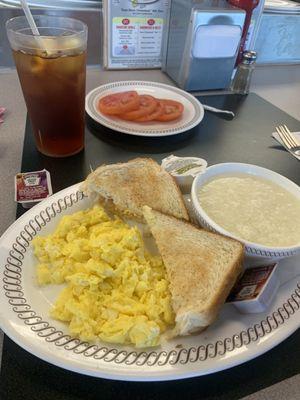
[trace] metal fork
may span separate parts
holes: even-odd
[[[300,144],[297,140],[291,133],[289,129],[288,129],[286,125],[281,125],[283,126],[277,126],[276,129],[277,132],[282,141],[285,146],[289,151],[297,156],[300,156]]]

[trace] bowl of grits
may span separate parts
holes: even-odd
[[[196,217],[201,226],[207,229],[233,238],[245,244],[245,255],[257,259],[270,260],[279,259],[295,255],[300,253],[300,187],[285,177],[270,170],[255,165],[239,163],[223,163],[211,166],[202,174],[197,176],[193,183],[191,193],[192,203]]]

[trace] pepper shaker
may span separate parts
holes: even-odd
[[[252,73],[254,69],[257,56],[257,53],[254,51],[244,51],[243,56],[241,63],[238,65],[237,70],[231,85],[231,89],[234,93],[243,94],[248,94],[249,90]]]

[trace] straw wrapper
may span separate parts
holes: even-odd
[[[5,112],[6,111],[4,107],[0,107],[0,123],[4,122],[3,116]]]

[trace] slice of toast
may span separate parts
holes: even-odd
[[[108,207],[112,212],[124,215],[130,218],[134,218],[142,222],[144,221],[142,207],[147,205],[164,213],[169,214],[182,219],[189,220],[188,213],[181,193],[174,178],[153,160],[149,158],[137,158],[125,163],[120,163],[101,166],[89,175],[82,185],[81,190],[86,194],[98,199]]]
[[[157,246],[165,264],[171,292],[173,309],[176,315],[176,324],[173,335],[185,335],[202,330],[215,320],[221,307],[242,270],[242,264],[244,248],[240,242],[227,237],[200,229],[189,223],[161,213],[148,207],[143,208],[144,215],[156,242]]]

